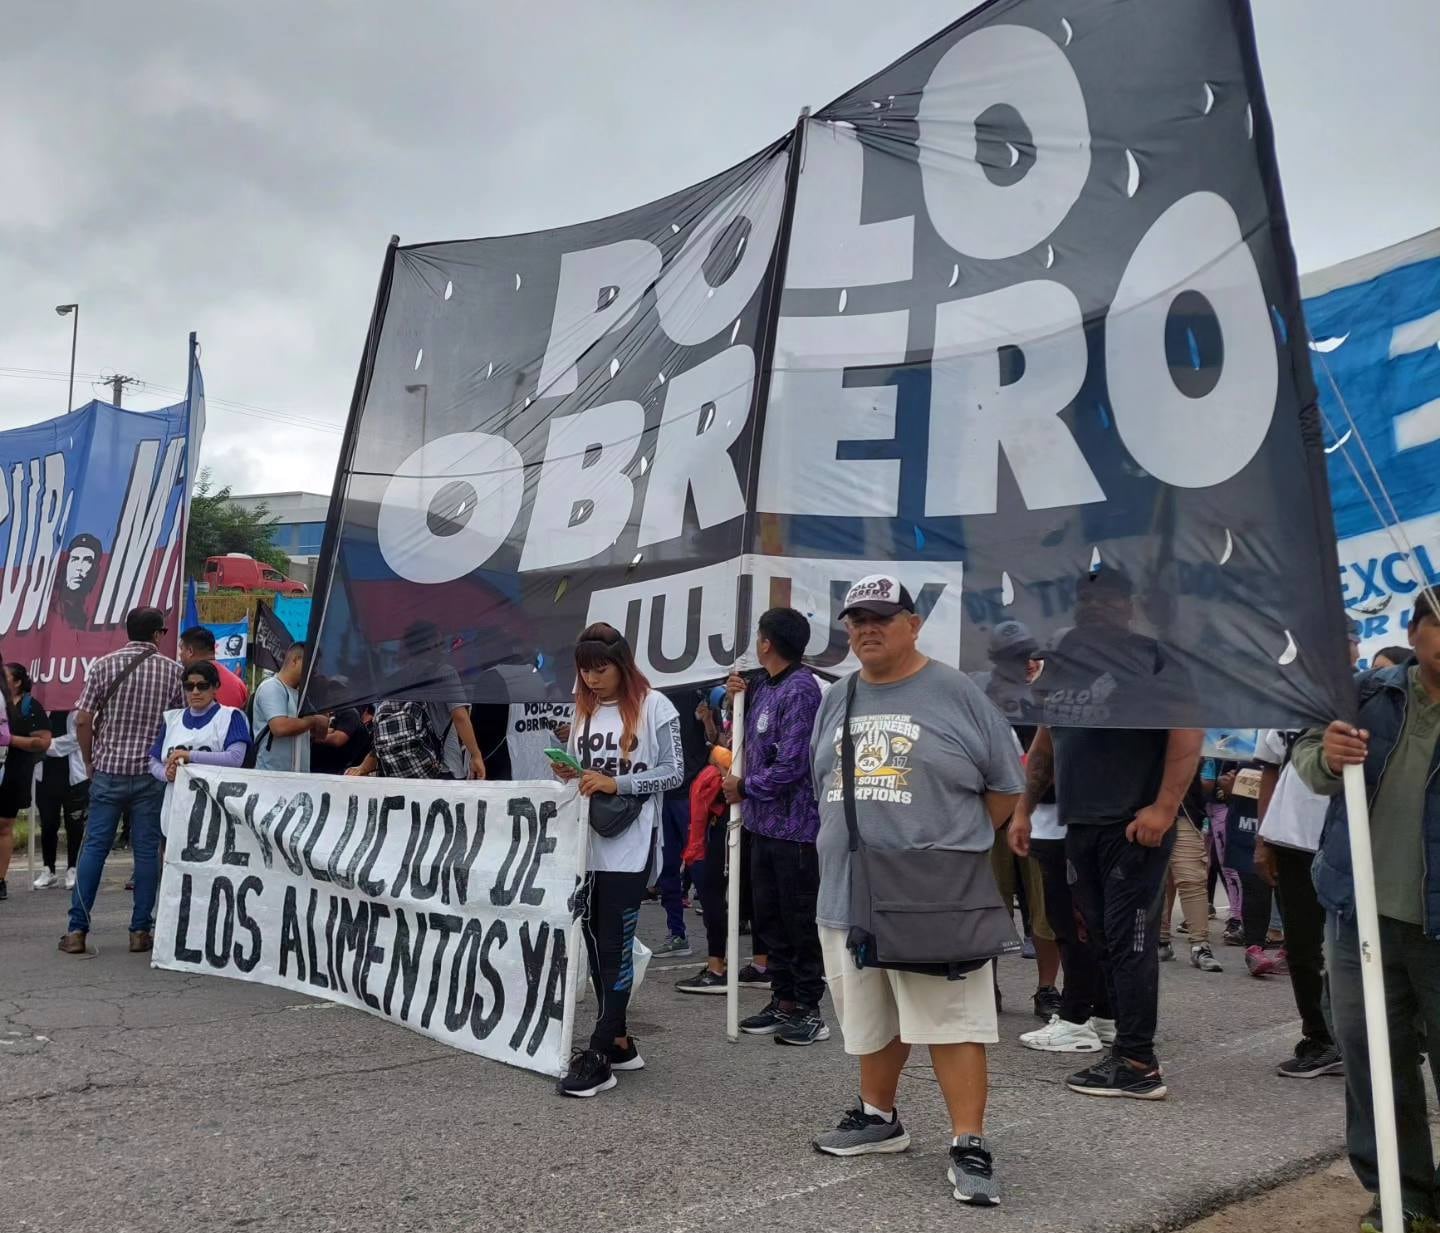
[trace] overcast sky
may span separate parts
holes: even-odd
[[[95,395],[89,377],[118,369],[150,383],[125,402],[143,410],[179,400],[188,331],[199,331],[210,406],[203,460],[237,491],[328,490],[385,244],[392,231],[409,243],[545,228],[608,214],[657,197],[722,169],[790,128],[801,105],[821,106],[954,19],[964,5],[936,0],[728,0],[723,5],[654,0],[452,0],[186,3],[87,1],[62,5],[8,5],[0,87],[0,272],[0,428],[43,420],[64,411],[71,327],[52,312],[57,302],[81,302],[76,406]],[[1324,267],[1440,225],[1440,75],[1434,70],[1434,0],[1255,0],[1256,24],[1300,269]]]

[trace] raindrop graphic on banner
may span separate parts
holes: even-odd
[[[620,366],[618,358],[612,358],[609,368],[610,377],[613,379],[618,373]]]
[[[1351,334],[1348,330],[1344,335],[1318,340],[1311,340],[1308,345],[1311,350],[1320,353],[1327,354],[1333,352],[1345,343]]]
[[[487,364],[486,377],[487,381],[493,374],[494,368],[493,360]]]
[[[454,287],[453,281],[447,281],[443,296],[444,300],[448,301],[452,298]]]
[[[838,311],[843,313],[846,307],[848,298],[848,289],[842,289],[839,296],[838,305]]]
[[[639,459],[639,464],[638,466],[639,474],[643,476],[648,471],[649,463],[648,455],[641,455]]]
[[[1008,571],[1002,571],[1001,582],[1001,605],[1008,607],[1014,602],[1014,586]]]
[[[737,319],[733,325],[730,337],[730,342],[733,346],[737,339],[741,324],[741,320]]]
[[[960,271],[958,263],[953,265],[952,272],[947,286],[951,288],[955,287],[958,282]]]
[[[660,385],[664,385],[666,381],[665,372],[661,371],[657,375],[657,380]]]
[[[422,364],[424,353],[423,348],[416,351],[417,353],[414,362],[414,370],[418,371]]]
[[[697,426],[696,435],[703,435],[713,424],[716,417],[717,410],[715,402],[707,402],[702,406]]]
[[[1225,534],[1225,540],[1224,547],[1218,560],[1219,564],[1224,565],[1230,560],[1233,553],[1234,545],[1233,537],[1231,531],[1227,528]]]
[[[1343,435],[1335,442],[1331,445],[1326,447],[1324,451],[1327,455],[1335,452],[1344,446],[1350,439],[1353,434],[1353,429],[1347,429]]]
[[[1046,254],[1044,263],[1046,269],[1052,268],[1055,261],[1055,253],[1053,245],[1047,244],[1046,249]]]
[[[1298,648],[1290,630],[1285,629],[1286,645],[1276,661],[1282,666],[1288,666],[1296,661],[1298,654]]]
[[[1020,153],[1018,148],[1012,143],[1008,141],[1005,144],[1009,156],[1008,167],[1013,168],[1017,165],[1020,159]]]
[[[1213,87],[1209,82],[1204,82],[1204,91],[1205,99],[1203,109],[1203,114],[1208,115],[1213,109],[1215,102],[1215,93]]]
[[[680,230],[680,226],[675,223],[670,224],[672,234],[678,234]]]
[[[643,557],[643,553],[639,553],[637,552],[629,564],[629,568],[632,569],[638,566],[641,562]]]
[[[1093,546],[1091,560],[1090,558],[1089,570],[1092,575],[1098,573],[1102,567],[1103,563],[1100,551],[1098,546]]]
[[[1069,20],[1061,17],[1060,22],[1064,32],[1064,39],[1063,46],[1069,46],[1073,40],[1073,28]]]
[[[1348,610],[1360,615],[1367,616],[1377,615],[1385,611],[1390,605],[1394,598],[1394,594],[1386,594],[1376,598],[1346,606]]]
[[[1125,152],[1127,163],[1127,175],[1126,196],[1133,198],[1138,190],[1141,177],[1138,162],[1132,150],[1127,148]]]
[[[1246,111],[1246,127],[1247,137],[1253,139],[1254,131],[1253,106],[1247,104]]]

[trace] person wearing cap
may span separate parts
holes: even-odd
[[[903,1151],[911,1142],[896,1109],[896,1089],[913,1044],[926,1044],[952,1123],[948,1178],[957,1201],[979,1206],[995,1206],[1001,1196],[983,1126],[988,1092],[985,1046],[999,1040],[992,962],[957,979],[916,971],[858,965],[846,942],[852,921],[850,840],[844,811],[847,788],[855,805],[860,836],[867,848],[988,852],[1024,785],[1018,751],[1006,721],[969,677],[926,656],[916,645],[923,621],[909,592],[893,577],[876,574],[851,586],[840,615],[859,665],[848,732],[843,730],[848,688],[834,686],[821,702],[812,747],[813,774],[821,820],[818,841],[820,888],[817,911],[826,976],[848,1054],[859,1056],[859,1100],[835,1129],[814,1139],[816,1149],[838,1157]],[[854,745],[855,778],[848,786],[842,781],[842,743]]]
[[[1112,726],[1114,716],[1137,710],[1131,691],[1154,690],[1180,697],[1188,686],[1182,672],[1156,641],[1133,632],[1133,584],[1122,570],[1107,566],[1079,576],[1074,625],[1045,665],[1042,705],[1046,725],[1039,728],[1027,756],[1025,796],[1011,823],[1011,845],[1018,854],[1028,853],[1034,811],[1053,783],[1066,833],[1066,854],[1073,897],[1108,986],[1116,1033],[1110,1054],[1069,1078],[1067,1087],[1084,1095],[1162,1100],[1168,1092],[1155,1048],[1159,978],[1159,925],[1162,893],[1182,803],[1198,768],[1203,733],[1190,729],[1131,730]]]

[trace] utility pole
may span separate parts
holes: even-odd
[[[119,409],[122,405],[123,390],[127,386],[140,384],[140,380],[134,377],[117,373],[113,377],[105,379],[105,383],[110,385],[112,389],[112,402]]]

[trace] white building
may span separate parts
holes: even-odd
[[[237,506],[252,511],[263,505],[271,518],[277,522],[273,543],[290,557],[291,564],[289,577],[313,586],[315,568],[319,556],[330,499],[328,495],[306,492],[286,492],[232,495],[231,499]]]

